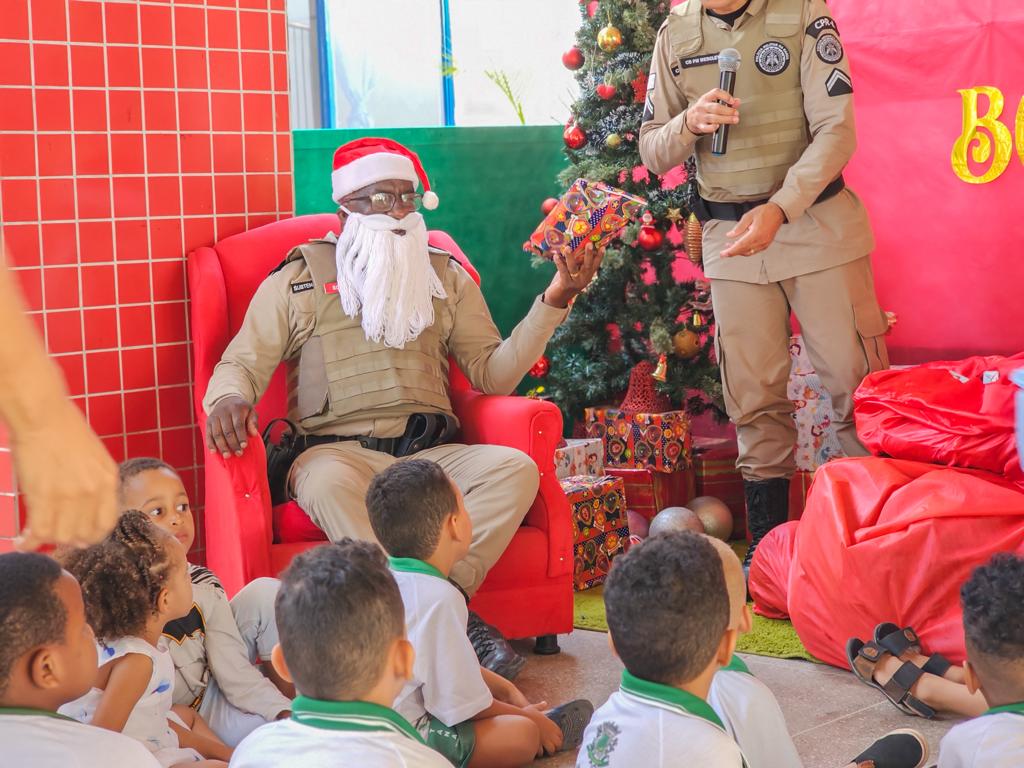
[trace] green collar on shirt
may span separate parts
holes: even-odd
[[[0,716],[7,715],[42,716],[73,722],[78,722],[78,721],[59,713],[46,710],[31,708],[9,707],[0,707]]]
[[[1024,715],[1024,702],[1018,702],[990,708],[984,715],[998,714],[1006,712],[1020,715]]]
[[[388,560],[391,568],[396,571],[415,573],[432,576],[439,578],[446,581],[448,580],[436,567],[424,561],[414,558],[398,558],[389,556]]]
[[[398,733],[424,744],[422,737],[409,722],[392,709],[368,702],[357,701],[339,702],[308,698],[300,695],[293,700],[291,719],[301,724],[322,729],[333,730],[366,732],[375,731]]]
[[[735,653],[731,657],[730,663],[722,668],[723,671],[732,671],[741,672],[753,676],[753,674],[749,668],[741,658]]]
[[[674,687],[641,679],[631,674],[628,670],[623,670],[621,689],[625,692],[640,698],[659,702],[681,710],[688,714],[702,718],[724,730],[724,724],[717,714],[706,701],[690,693]]]

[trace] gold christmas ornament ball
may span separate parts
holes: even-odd
[[[621,31],[616,27],[612,25],[604,26],[599,32],[597,38],[598,46],[607,53],[613,52],[623,43]]]
[[[727,542],[733,533],[733,518],[731,510],[722,500],[711,496],[700,496],[689,502],[688,506],[698,517],[708,535]]]
[[[622,141],[621,136],[617,133],[611,133],[606,137],[605,141],[605,145],[609,148],[614,149],[620,146]]]
[[[692,531],[696,533],[706,533],[704,525],[698,515],[692,510],[687,507],[680,507],[676,506],[663,508],[651,521],[649,529],[649,536],[655,536],[661,533],[684,531]]]
[[[700,338],[698,334],[688,329],[683,329],[673,335],[672,341],[675,354],[680,358],[687,359],[694,357],[700,352],[701,348]]]

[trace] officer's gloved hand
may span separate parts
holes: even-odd
[[[259,437],[258,418],[253,405],[240,396],[227,396],[218,401],[208,416],[206,434],[207,447],[213,453],[218,452],[226,459],[232,455],[241,456],[248,443],[249,437]]]

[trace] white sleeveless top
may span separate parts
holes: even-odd
[[[100,667],[128,654],[141,654],[152,660],[152,673],[144,693],[134,707],[121,733],[143,743],[164,767],[178,763],[201,760],[202,756],[194,750],[180,748],[177,736],[168,725],[168,717],[172,717],[173,689],[175,677],[174,666],[170,654],[162,640],[157,648],[140,638],[129,636],[97,645]],[[59,709],[60,713],[84,723],[90,723],[105,691],[94,687],[82,697],[64,705]]]

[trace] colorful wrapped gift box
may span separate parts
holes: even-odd
[[[612,559],[624,551],[629,535],[626,513],[623,481],[619,478],[609,477],[574,476],[562,480],[561,484],[573,508],[572,520],[574,539],[574,585],[578,591],[603,583],[609,571]]]
[[[713,496],[724,502],[731,509],[733,520],[733,538],[744,538],[746,534],[745,498],[742,477],[736,466],[738,448],[735,438],[726,438],[693,436],[693,463],[695,475],[697,496]]]
[[[647,201],[602,183],[577,179],[538,226],[523,247],[524,251],[552,260],[554,254],[567,246],[574,255],[580,255],[588,243],[594,243],[595,247],[604,246],[620,233],[625,226],[637,215]]]
[[[659,472],[669,473],[689,467],[691,442],[689,417],[682,411],[670,411],[658,413],[629,413],[613,408],[586,408],[585,413],[587,437],[601,439],[604,443],[606,468],[650,469]]]
[[[650,520],[662,509],[672,506],[683,506],[695,496],[695,475],[691,467],[673,472],[660,472],[648,469],[638,469],[610,467],[605,470],[608,475],[622,479],[625,485],[625,498],[627,508]]]
[[[806,352],[800,334],[790,338],[791,373],[788,385],[788,395],[794,406],[793,418],[797,431],[797,439],[795,449],[795,459],[798,470],[812,472],[827,461],[845,455],[832,424],[833,414],[830,394],[814,371]]]
[[[565,441],[566,445],[555,450],[555,467],[556,475],[560,480],[573,476],[583,475],[596,477],[604,474],[604,453],[602,440],[596,439],[569,439]]]

